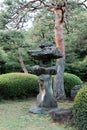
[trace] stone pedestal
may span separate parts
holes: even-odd
[[[57,101],[53,96],[52,84],[52,80],[50,75],[40,75],[39,80],[39,84],[40,92],[37,97],[37,106],[35,107],[30,108],[30,110],[29,111],[34,113],[47,114],[53,111],[57,108],[58,104],[57,106]]]

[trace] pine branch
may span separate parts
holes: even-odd
[[[85,0],[81,2],[78,2],[78,5],[82,5],[83,6],[87,9],[87,2],[86,4],[87,0]]]

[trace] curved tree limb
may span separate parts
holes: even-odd
[[[69,8],[70,2],[67,0],[61,0],[57,2],[57,1],[53,3],[47,2],[45,1],[47,0],[29,0],[29,2],[25,1],[27,2],[22,2],[18,1],[18,4],[17,2],[15,7],[12,7],[11,5],[11,9],[8,8],[7,12],[9,11],[8,17],[9,19],[9,23],[12,22],[14,23],[14,28],[20,29],[19,28],[24,26],[24,22],[25,23],[28,18],[29,20],[29,13],[33,12],[37,12],[37,10],[39,10],[45,7],[46,8],[51,11],[55,11],[54,12],[58,10],[61,10],[62,11],[60,21],[61,24],[62,22],[66,23],[66,15],[68,11],[68,6]],[[87,0],[83,0],[82,2],[77,1],[79,2],[76,4],[84,6],[86,9],[87,7],[87,5],[84,3],[87,2]],[[12,1],[13,6],[15,2],[16,1]]]

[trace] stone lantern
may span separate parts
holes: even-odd
[[[40,91],[37,97],[37,106],[33,107],[30,108],[29,112],[43,114],[47,114],[53,111],[58,108],[57,102],[53,95],[52,84],[52,79],[51,75],[55,75],[57,72],[57,68],[56,64],[54,67],[52,64],[53,59],[55,59],[62,58],[62,54],[60,53],[56,47],[51,44],[45,43],[44,43],[39,46],[40,48],[36,50],[29,50],[28,53],[35,61],[39,61],[39,65],[31,66],[33,67],[28,67],[28,71],[31,73],[36,75],[39,76],[39,89]]]

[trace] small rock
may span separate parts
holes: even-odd
[[[74,100],[75,97],[78,91],[79,91],[82,86],[83,85],[75,85],[71,90],[71,98]]]
[[[63,123],[69,121],[73,119],[73,116],[72,109],[58,109],[58,110],[51,113],[51,115],[52,119],[56,122]]]

